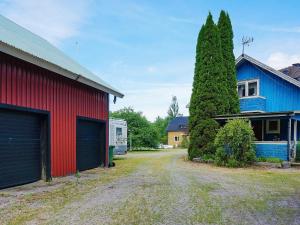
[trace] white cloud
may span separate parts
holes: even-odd
[[[138,87],[147,86],[149,88],[139,88],[130,90],[125,93],[125,99],[118,99],[116,104],[110,104],[110,110],[114,111],[124,107],[132,106],[136,111],[141,111],[150,121],[154,121],[157,116],[166,116],[169,105],[170,105],[172,96],[177,96],[178,101],[181,114],[188,115],[188,110],[186,106],[189,102],[192,88],[191,84],[139,84]]]
[[[89,0],[76,0],[76,2],[69,0],[13,0],[9,1],[7,0],[0,3],[0,13],[22,26],[39,35],[56,45],[57,45],[63,40],[74,36],[79,33],[79,29],[87,15],[87,9],[90,2]]]
[[[157,72],[157,68],[154,66],[150,66],[146,68],[146,71],[150,73],[152,73]]]
[[[300,54],[288,54],[280,52],[276,52],[274,53],[273,53],[268,57],[267,62],[268,65],[276,69],[281,69],[288,66],[293,65],[291,64],[300,62]]]

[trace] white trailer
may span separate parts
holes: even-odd
[[[114,150],[114,154],[117,155],[122,155],[127,153],[127,123],[125,120],[121,119],[117,119],[111,118],[113,119],[109,119],[109,145],[115,146]]]

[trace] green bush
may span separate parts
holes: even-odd
[[[211,154],[206,154],[202,156],[201,157],[202,161],[206,163],[214,163],[215,157],[215,155]]]
[[[228,160],[228,156],[225,151],[224,147],[218,147],[215,154],[215,164],[218,166],[225,166],[225,165]]]
[[[213,119],[204,119],[206,120],[201,120],[201,122],[195,126],[193,130],[190,131],[190,143],[188,151],[189,159],[192,160],[192,159],[197,157],[201,157],[206,154],[214,154],[215,152],[214,140],[218,129],[219,128],[219,124]]]
[[[240,162],[235,159],[234,158],[230,157],[227,162],[226,166],[232,168],[236,168],[241,166]]]
[[[189,146],[189,138],[188,140],[187,136],[183,136],[183,139],[180,145],[181,148],[188,148]]]
[[[296,161],[299,162],[300,162],[300,144],[298,143],[296,147]]]
[[[249,124],[248,120],[239,119],[235,119],[229,121],[224,127],[220,128],[216,136],[214,144],[217,149],[216,152],[215,163],[220,166],[239,167],[249,165],[253,163],[256,159],[254,147],[253,142],[255,140],[254,133],[251,126]]]

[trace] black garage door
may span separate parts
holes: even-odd
[[[105,157],[105,123],[101,122],[83,119],[78,119],[77,126],[77,149],[76,153],[77,153],[76,157],[77,161],[77,171],[81,171],[98,167],[104,163]]]
[[[35,114],[9,110],[0,109],[0,188],[12,186],[36,181],[41,179],[41,143],[40,139],[41,133],[41,119]]]

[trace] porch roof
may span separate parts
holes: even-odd
[[[219,115],[214,117],[214,119],[219,120],[224,120],[238,118],[268,118],[277,117],[275,118],[282,117],[290,117],[296,120],[300,120],[300,111],[284,111],[280,112],[248,112],[236,114],[226,115]]]

